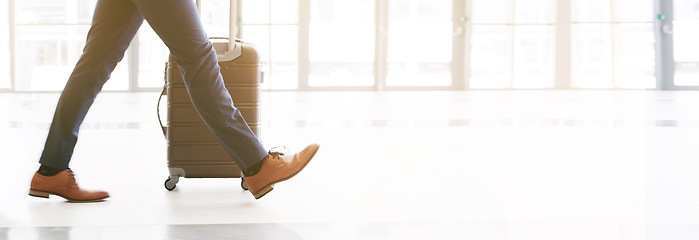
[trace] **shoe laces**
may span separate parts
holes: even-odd
[[[287,148],[284,146],[276,146],[269,150],[268,153],[273,158],[281,158],[280,156],[286,155],[285,154],[285,152],[288,152],[288,148]]]
[[[71,187],[79,188],[78,187],[76,179],[75,174],[71,169],[67,169],[71,176],[71,181],[70,183]]]

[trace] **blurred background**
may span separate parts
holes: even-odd
[[[379,0],[239,0],[239,37],[258,46],[263,54],[265,90],[394,90],[545,89],[693,89],[699,86],[699,37],[699,0]],[[0,91],[21,92],[60,91],[79,56],[88,30],[96,0],[7,0],[0,3],[0,13],[8,15],[0,19],[0,44]],[[108,91],[157,91],[162,85],[163,66],[169,52],[148,25],[144,24],[123,60],[104,89]],[[204,0],[202,15],[210,36],[228,36],[227,12],[229,1]]]
[[[148,25],[144,24],[82,125],[71,167],[78,174],[81,188],[108,190],[113,197],[100,204],[70,204],[58,196],[48,200],[27,197],[31,176],[35,173],[58,98],[83,49],[96,0],[0,0],[0,170],[0,182],[6,182],[0,195],[0,239],[377,239],[436,239],[699,240],[699,95],[694,90],[699,90],[699,0],[237,0],[237,37],[256,45],[262,53],[263,77],[260,115],[262,132],[259,136],[266,148],[282,145],[294,150],[316,141],[323,146],[305,172],[280,186],[271,194],[258,201],[240,188],[240,179],[183,179],[174,191],[166,191],[162,182],[168,177],[167,146],[156,111],[169,52]],[[201,16],[210,37],[228,37],[229,0],[203,0]]]

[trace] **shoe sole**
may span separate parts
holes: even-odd
[[[307,162],[297,171],[293,173],[289,176],[285,178],[279,179],[271,182],[259,190],[255,192],[251,192],[255,198],[255,199],[259,199],[263,197],[271,191],[273,190],[274,184],[285,181],[294,177],[295,176],[304,169],[313,158],[317,152],[317,151],[312,154]]]
[[[109,197],[106,197],[97,199],[83,200],[77,200],[68,198],[62,195],[50,192],[33,189],[30,189],[29,194],[31,196],[40,198],[44,198],[49,199],[50,195],[54,195],[59,196],[65,199],[69,202],[76,203],[100,202]]]

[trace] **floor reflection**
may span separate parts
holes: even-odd
[[[73,240],[116,239],[148,239],[152,240],[165,239],[240,239],[256,239],[265,240],[269,239],[282,240],[298,240],[305,239],[297,234],[294,230],[280,224],[267,223],[269,224],[226,224],[204,225],[174,225],[166,226],[162,225],[152,226],[89,226],[22,228],[0,228],[0,239],[15,240]]]

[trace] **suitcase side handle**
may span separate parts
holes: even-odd
[[[168,127],[163,124],[161,117],[160,111],[160,107],[162,100],[163,96],[167,94],[167,85],[168,83],[167,78],[168,62],[165,63],[164,78],[164,84],[163,89],[158,99],[157,105],[156,112],[161,129],[166,140],[167,140],[167,129]]]

